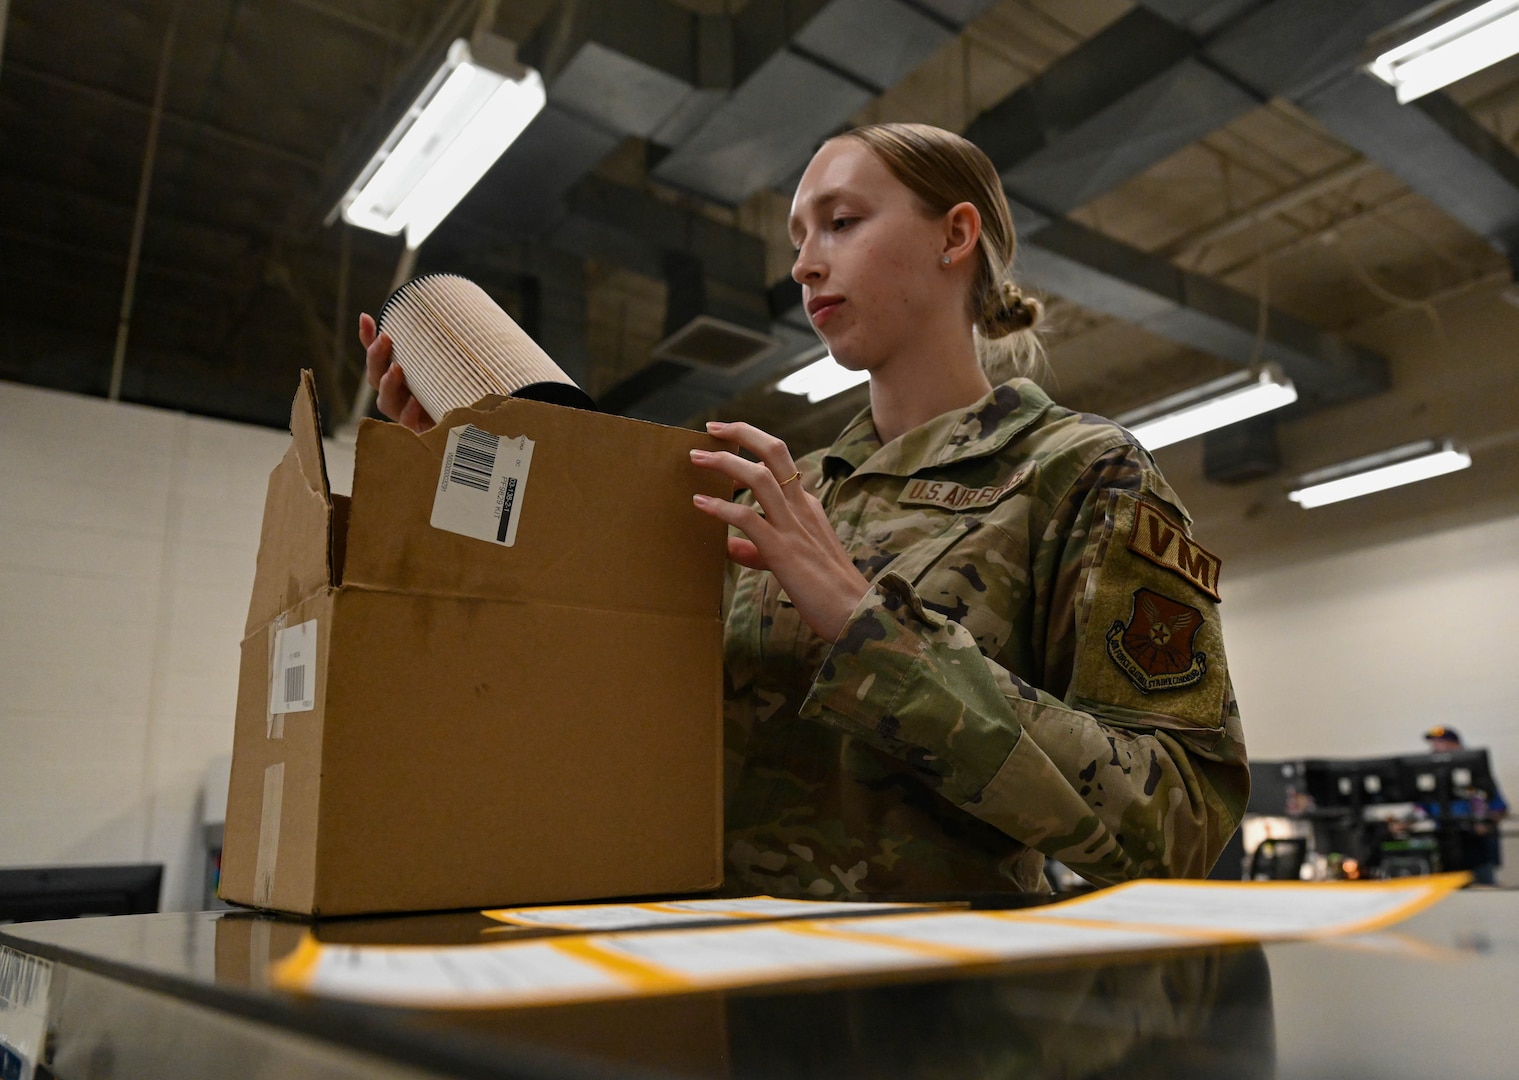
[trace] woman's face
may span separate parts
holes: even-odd
[[[877,370],[897,356],[922,351],[919,347],[941,333],[947,307],[952,319],[964,304],[955,275],[945,273],[941,260],[947,241],[945,222],[927,214],[918,198],[895,177],[877,155],[856,139],[840,138],[823,145],[806,169],[793,201],[788,229],[798,252],[791,276],[803,286],[804,303],[811,323],[840,365],[857,370]]]

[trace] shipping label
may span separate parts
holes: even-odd
[[[535,442],[525,437],[497,436],[468,424],[450,431],[430,521],[432,527],[509,547],[514,545],[524,502],[525,490]]]
[[[271,679],[269,698],[271,717],[286,713],[313,710],[315,701],[314,687],[316,670],[317,620],[309,620],[300,624],[279,629],[276,633],[272,652]]]
[[[7,1080],[31,1080],[42,1058],[47,1028],[49,995],[53,965],[50,961],[0,945],[0,1076]]]

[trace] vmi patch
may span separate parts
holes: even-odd
[[[1137,506],[1128,546],[1130,550],[1159,566],[1180,576],[1216,601],[1221,599],[1217,590],[1221,560],[1188,538],[1181,527],[1173,522],[1148,502],[1140,501]]]
[[[1193,642],[1203,623],[1203,615],[1196,609],[1141,586],[1134,591],[1132,612],[1127,626],[1122,620],[1114,621],[1106,634],[1107,650],[1110,657],[1141,692],[1148,694],[1154,691],[1187,687],[1201,682],[1207,672],[1207,659],[1204,652],[1193,652]]]

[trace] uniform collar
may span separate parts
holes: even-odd
[[[995,454],[1042,416],[1054,404],[1044,391],[1029,379],[1016,378],[998,386],[966,410],[946,412],[882,446],[868,407],[854,417],[824,456],[824,470],[831,474],[865,473],[908,476],[924,469]]]

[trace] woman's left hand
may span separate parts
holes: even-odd
[[[720,472],[752,491],[758,507],[695,495],[695,504],[706,513],[743,532],[746,538],[729,537],[728,556],[745,567],[772,571],[803,620],[824,640],[835,641],[871,585],[851,561],[817,498],[803,490],[795,464],[785,442],[746,423],[708,423],[708,432],[754,453],[760,461],[751,461],[729,452],[691,451],[693,463]]]

